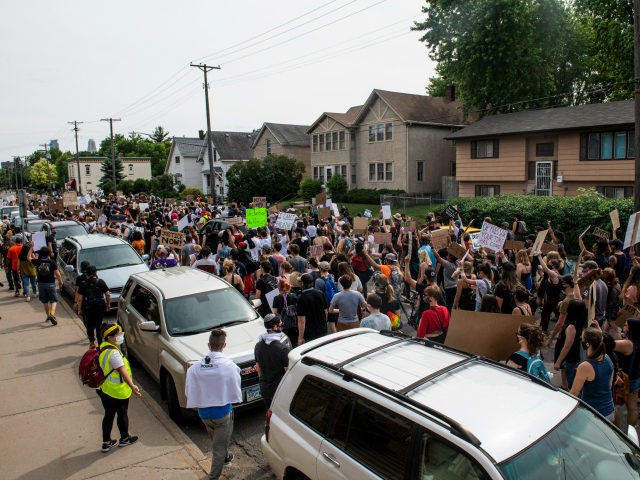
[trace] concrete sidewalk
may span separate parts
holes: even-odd
[[[103,408],[94,390],[82,385],[77,372],[79,360],[89,345],[81,322],[63,302],[59,303],[56,314],[58,326],[44,323],[45,316],[42,304],[35,297],[28,303],[22,297],[16,298],[5,287],[0,293],[0,418],[0,462],[2,479],[79,479],[96,478],[203,479],[210,465],[207,458],[144,392],[142,400],[131,396],[129,408],[130,433],[141,438],[136,444],[123,448],[116,448],[105,454],[100,451]],[[115,421],[111,438],[119,438]]]

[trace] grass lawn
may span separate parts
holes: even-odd
[[[424,219],[427,212],[432,211],[439,215],[446,207],[448,205],[438,204],[433,204],[430,206],[426,205],[410,206],[405,209],[401,208],[392,208],[392,215],[398,212],[403,213],[415,219]],[[375,217],[376,212],[380,212],[380,205],[376,204],[365,204],[345,203],[337,202],[340,208],[346,206],[351,214],[355,216],[359,213],[363,213],[366,208],[370,210]],[[299,198],[288,202],[282,202],[288,206],[295,202],[300,202]]]

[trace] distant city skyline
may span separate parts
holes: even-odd
[[[56,139],[51,139],[49,143],[49,147],[50,149],[53,148],[60,149],[58,140]]]
[[[97,152],[96,143],[94,139],[89,139],[87,145],[87,151],[91,153],[95,153]]]

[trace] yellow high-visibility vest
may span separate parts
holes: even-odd
[[[109,359],[114,352],[114,348],[107,348],[99,354],[99,363],[106,377],[105,380],[99,388],[101,390],[106,394],[117,399],[126,399],[130,397],[132,393],[132,389],[121,377],[120,373],[114,370],[109,376],[108,374],[112,370],[109,364]],[[132,377],[132,373],[127,358],[123,356],[124,365],[130,377]],[[109,342],[105,341],[100,344],[100,349],[106,346],[115,346]]]

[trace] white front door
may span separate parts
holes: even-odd
[[[553,169],[551,161],[541,161],[536,163],[535,191],[535,195],[540,196],[552,196],[552,189]]]

